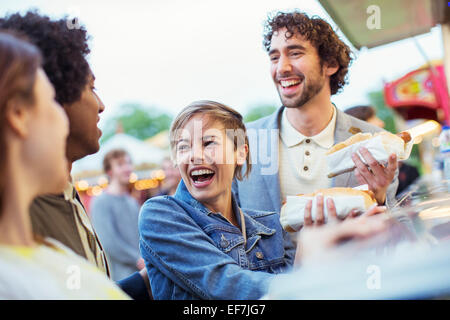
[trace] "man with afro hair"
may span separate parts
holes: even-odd
[[[29,11],[23,15],[16,13],[0,18],[0,29],[13,30],[22,35],[39,48],[43,58],[43,68],[55,89],[56,100],[64,108],[69,120],[70,131],[67,139],[66,154],[69,163],[68,174],[70,173],[73,162],[98,151],[101,132],[97,125],[99,119],[99,114],[103,112],[105,107],[95,91],[95,77],[86,58],[90,51],[88,44],[89,37],[85,28],[81,25],[69,28],[68,22],[66,18],[54,20],[35,11]],[[54,238],[68,247],[95,265],[109,276],[109,270],[106,256],[74,185],[70,182],[60,194],[42,196],[35,199],[30,209],[33,231],[40,236]],[[140,273],[136,273],[118,283],[131,296],[135,298],[148,298],[148,283],[144,280],[147,276],[145,270]]]

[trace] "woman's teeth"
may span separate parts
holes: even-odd
[[[204,182],[209,180],[212,179],[215,174],[215,172],[211,170],[207,169],[199,169],[197,170],[193,170],[190,175],[194,182]]]
[[[206,169],[202,169],[200,170],[194,170],[191,172],[191,176],[197,176],[207,174],[214,174],[214,171]]]

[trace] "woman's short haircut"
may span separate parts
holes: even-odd
[[[184,128],[188,121],[194,116],[199,114],[204,115],[208,115],[210,121],[217,121],[224,125],[227,136],[233,141],[235,150],[245,144],[249,146],[248,138],[242,115],[232,108],[218,102],[206,100],[202,100],[200,101],[195,101],[183,109],[176,117],[172,123],[169,135],[172,159],[176,159],[176,146],[180,130]],[[237,165],[234,175],[236,179],[241,180],[245,177],[248,177],[251,170],[250,149],[246,158],[245,172],[242,173],[243,165]]]

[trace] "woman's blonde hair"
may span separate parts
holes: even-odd
[[[247,134],[242,115],[238,112],[231,108],[218,102],[206,100],[202,100],[193,102],[183,109],[172,122],[169,135],[172,159],[176,159],[176,145],[178,138],[177,132],[184,127],[189,120],[195,115],[200,114],[209,116],[210,120],[217,121],[223,124],[229,138],[233,141],[235,150],[245,144],[249,147],[249,143]],[[237,165],[234,173],[234,177],[239,180],[241,180],[249,175],[251,169],[250,154],[250,150],[248,150],[245,173],[242,173],[242,165]]]

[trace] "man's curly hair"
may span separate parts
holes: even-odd
[[[348,68],[352,59],[350,49],[337,35],[329,24],[324,20],[317,16],[309,18],[307,14],[299,11],[291,12],[277,12],[274,16],[269,16],[264,26],[264,35],[263,44],[267,52],[269,52],[271,44],[272,37],[274,33],[283,28],[287,28],[286,37],[288,39],[295,35],[300,35],[310,42],[317,50],[322,66],[325,61],[330,66],[339,66],[337,72],[330,77],[330,87],[332,95],[340,91],[347,82],[347,78]]]
[[[54,87],[56,92],[56,100],[61,104],[70,104],[80,99],[83,90],[87,83],[90,70],[86,57],[90,52],[87,42],[89,39],[85,28],[81,26],[75,28],[69,29],[67,23],[67,19],[52,20],[47,16],[40,15],[35,11],[28,11],[25,15],[21,16],[18,12],[0,19],[0,29],[13,30],[22,34],[32,43],[38,47],[42,54],[43,60],[43,68]]]

